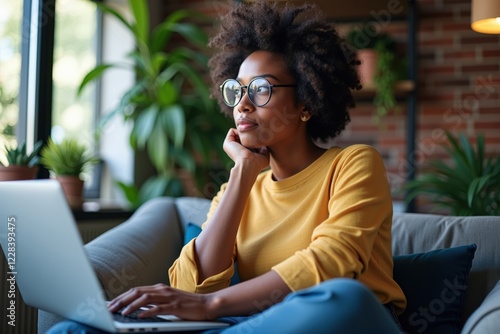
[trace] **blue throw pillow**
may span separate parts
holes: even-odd
[[[197,237],[201,232],[201,227],[198,226],[198,225],[191,223],[187,223],[186,228],[185,226],[184,241],[184,245],[185,245],[190,242],[193,238]]]
[[[394,278],[406,295],[407,301],[407,308],[399,317],[403,328],[410,333],[442,334],[453,333],[460,333],[460,318],[467,285],[467,280],[477,246],[474,244],[468,245],[430,251],[430,252],[398,256],[394,256]]]
[[[188,222],[185,228],[184,241],[184,245],[185,245],[194,238],[198,236],[201,232],[201,227],[195,224]],[[238,275],[238,271],[237,262],[235,262],[234,269],[234,274],[232,278],[231,277],[231,281],[230,285],[234,285],[240,282],[239,276]]]

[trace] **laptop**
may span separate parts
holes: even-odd
[[[227,323],[212,321],[193,321],[183,320],[171,315],[161,316],[146,322],[141,319],[126,319],[131,322],[117,321],[112,313],[108,311],[104,292],[87,257],[75,220],[58,181],[54,180],[31,180],[27,181],[0,181],[0,242],[7,264],[7,278],[14,277],[24,302],[29,305],[108,332],[127,332],[186,331],[212,329],[226,327]]]

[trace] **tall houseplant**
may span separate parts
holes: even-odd
[[[225,134],[229,126],[229,120],[218,111],[216,102],[211,98],[204,76],[207,71],[208,58],[205,51],[208,40],[207,35],[195,24],[188,22],[189,19],[199,18],[199,14],[184,10],[175,11],[150,32],[149,9],[146,1],[128,0],[134,18],[130,22],[114,9],[102,3],[97,4],[102,11],[115,17],[134,36],[135,48],[128,56],[132,63],[132,69],[136,75],[136,82],[123,96],[118,106],[106,119],[120,114],[126,121],[133,123],[129,141],[135,150],[146,150],[149,158],[156,170],[157,174],[145,182],[139,191],[130,185],[120,184],[128,198],[136,206],[150,198],[163,195],[183,195],[181,183],[177,174],[177,169],[181,168],[192,174],[198,179],[202,179],[201,172],[216,160],[226,159],[221,146]],[[110,68],[124,66],[123,64],[101,64],[89,72],[82,81],[79,92],[91,81],[97,79]],[[182,36],[185,41],[181,43],[175,36]],[[189,47],[184,46],[187,40]]]
[[[438,207],[447,209],[454,215],[467,216],[476,215],[500,215],[500,156],[486,158],[484,136],[478,135],[476,148],[470,143],[466,135],[462,133],[458,138],[453,137],[450,133],[446,133],[449,144],[444,146],[451,160],[451,165],[439,160],[431,160],[416,180],[410,182],[404,187],[408,191],[407,202],[419,195],[426,195],[430,201]]]

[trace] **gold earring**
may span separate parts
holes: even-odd
[[[301,118],[302,121],[304,122],[308,121],[309,117],[306,115],[302,115]]]

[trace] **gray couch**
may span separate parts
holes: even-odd
[[[187,222],[202,224],[209,206],[209,200],[187,197],[178,199],[166,198],[154,199],[144,205],[126,222],[100,236],[85,246],[97,274],[110,299],[133,286],[154,284],[160,282],[168,283],[168,268],[178,255],[183,243],[183,235]],[[393,224],[393,255],[410,254],[474,243],[478,246],[468,279],[469,285],[466,294],[460,325],[463,333],[500,333],[500,217],[455,217],[432,215],[399,213],[394,215]],[[45,333],[46,329],[61,319],[48,313],[39,310],[38,325],[39,333]]]

